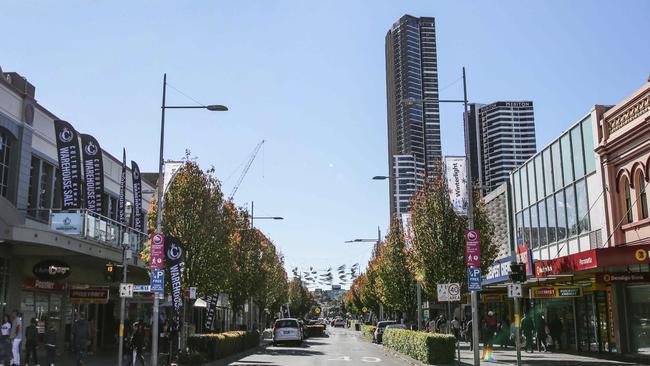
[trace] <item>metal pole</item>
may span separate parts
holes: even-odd
[[[163,155],[164,143],[165,111],[166,95],[166,72],[163,78],[163,90],[161,110],[161,128],[160,145],[159,166],[159,170],[157,200],[156,232],[159,233],[162,231],[162,210],[164,177],[163,173],[164,165],[164,159]],[[157,365],[158,357],[158,343],[159,321],[159,299],[158,294],[154,294],[153,307],[153,314],[151,350],[151,365]]]
[[[520,298],[514,297],[514,308],[515,314],[514,318],[515,324],[515,332],[516,358],[516,364],[517,366],[521,365],[521,355],[520,332]]]
[[[474,230],[474,211],[473,203],[474,197],[473,182],[470,157],[471,157],[470,152],[471,150],[469,136],[468,103],[465,67],[462,68],[464,99],[464,114],[465,146],[467,161],[466,167],[467,175],[468,209],[467,217],[468,221],[468,230]],[[472,321],[472,332],[474,348],[474,365],[476,366],[480,365],[479,326],[478,301],[478,295],[477,291],[471,291]]]
[[[417,328],[420,332],[422,329],[422,321],[423,323],[422,314],[422,307],[421,290],[421,286],[420,281],[416,282],[416,290],[417,310],[417,317],[418,323]]]
[[[251,213],[250,217],[251,217],[250,223],[250,227],[251,229],[254,228],[254,221],[253,223],[254,217],[253,218],[254,212],[254,201],[251,201]]]
[[[126,299],[122,296],[120,307],[120,318],[119,335],[118,358],[118,366],[122,366],[123,361],[124,349],[124,331],[125,317]],[[123,259],[122,263],[123,273],[122,283],[126,283],[127,279],[127,269],[126,248],[127,247],[123,246]]]

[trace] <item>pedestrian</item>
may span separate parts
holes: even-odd
[[[20,358],[21,354],[21,346],[23,330],[22,318],[17,310],[13,310],[11,314],[11,320],[12,322],[9,337],[11,342],[12,350],[12,360],[10,364],[20,366],[21,364]]]
[[[533,352],[533,338],[534,324],[531,318],[525,314],[524,314],[521,320],[521,330],[525,338],[525,351],[529,353],[529,348],[531,353]]]
[[[460,323],[457,317],[453,317],[455,318],[451,321],[451,326],[452,332],[457,342],[460,341]]]
[[[0,346],[0,363],[6,365],[10,363],[11,357],[11,344],[9,337],[11,329],[11,320],[9,315],[4,315],[3,320],[1,325]]]
[[[498,338],[499,344],[501,349],[507,349],[508,345],[509,345],[510,335],[510,323],[508,318],[504,317],[502,321],[499,323],[498,328]]]
[[[130,340],[130,347],[132,351],[131,365],[135,366],[137,361],[139,360],[143,366],[145,365],[144,355],[143,354],[145,342],[145,337],[144,333],[145,331],[143,322],[137,322],[133,328],[134,330]]]
[[[30,325],[26,327],[26,332],[25,336],[26,340],[26,364],[29,364],[33,356],[34,363],[38,364],[37,348],[38,344],[38,331],[36,326],[37,322],[35,318],[30,319]]]
[[[440,314],[436,322],[436,330],[437,332],[442,334],[447,333],[447,321],[443,314]]]
[[[497,329],[497,322],[494,316],[494,312],[490,310],[487,315],[483,322],[483,328],[485,336],[484,346],[485,348],[493,346],[496,333]]]
[[[536,315],[535,320],[535,324],[536,338],[537,348],[539,352],[547,352],[547,341],[546,343],[547,331],[546,322],[543,315],[540,310]]]
[[[72,332],[74,343],[75,351],[77,355],[77,360],[76,362],[78,366],[85,365],[85,360],[86,356],[87,348],[90,344],[91,331],[89,322],[85,319],[85,313],[79,313],[79,317],[73,325]]]
[[[557,351],[561,350],[561,336],[563,329],[562,323],[557,315],[553,315],[548,325],[554,348]]]
[[[436,333],[436,319],[431,319],[428,323],[429,332],[434,333]]]
[[[45,344],[47,359],[47,366],[54,366],[55,362],[56,354],[57,335],[56,328],[51,320],[46,321]]]

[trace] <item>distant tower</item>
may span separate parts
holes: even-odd
[[[438,77],[435,29],[435,19],[431,17],[423,17],[419,18],[404,14],[392,27],[388,32],[385,39],[386,61],[388,121],[388,143],[390,186],[390,209],[391,215],[407,213],[410,209],[409,200],[427,176],[433,176],[441,173],[437,167],[442,157],[441,148],[439,102],[429,102],[408,107],[403,102],[410,98],[419,100],[427,98],[438,100]]]

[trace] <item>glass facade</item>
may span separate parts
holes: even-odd
[[[11,154],[12,145],[13,137],[6,131],[0,128],[0,196],[7,198],[9,193],[10,170]]]
[[[589,203],[587,184],[587,177],[595,172],[596,156],[594,151],[591,116],[573,126],[573,127],[511,174],[513,184],[517,239],[522,240],[532,249],[541,248],[559,242],[564,243],[568,240],[590,232]]]

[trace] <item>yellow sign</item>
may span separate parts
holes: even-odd
[[[314,310],[314,311],[316,314],[320,314],[321,313],[321,309],[320,307],[316,307]]]
[[[648,255],[648,253],[643,249],[637,249],[635,253],[635,257],[637,260],[638,261],[642,262],[646,260]]]
[[[364,306],[362,309],[363,314],[364,313],[367,313],[368,311],[367,307]]]

